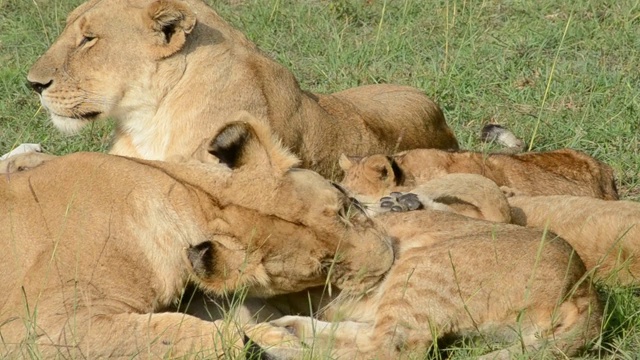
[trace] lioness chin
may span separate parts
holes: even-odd
[[[0,291],[3,295],[0,311],[3,357],[31,356],[33,351],[45,358],[62,357],[76,358],[189,356],[236,357],[243,346],[244,334],[260,342],[259,330],[269,326],[244,327],[219,321],[209,322],[181,313],[161,312],[175,303],[194,276],[207,278],[196,285],[216,295],[245,289],[251,296],[266,297],[330,283],[341,289],[364,291],[388,271],[394,258],[388,240],[342,191],[312,171],[292,168],[298,160],[271,138],[270,130],[261,123],[237,122],[228,124],[190,161],[182,163],[157,162],[95,153],[79,153],[57,158],[36,168],[4,177],[0,182]],[[191,263],[194,251],[207,259],[207,273],[194,272]],[[279,342],[291,335],[275,331]]]
[[[27,78],[60,130],[73,132],[95,119],[113,117],[117,125],[110,154],[162,160],[175,155],[190,156],[196,148],[194,141],[209,137],[228,122],[237,111],[243,110],[264,121],[286,146],[302,159],[302,167],[314,169],[325,176],[338,175],[337,158],[342,153],[361,155],[380,152],[388,153],[418,147],[457,148],[458,144],[439,107],[418,89],[395,85],[368,85],[327,95],[304,92],[291,72],[265,55],[239,31],[228,24],[201,0],[90,0],[69,13],[64,31],[45,54],[31,67]]]

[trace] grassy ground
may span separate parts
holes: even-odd
[[[209,2],[228,20],[240,28],[266,51],[296,74],[304,88],[324,92],[336,91],[356,85],[383,82],[406,84],[419,87],[439,102],[464,148],[481,149],[477,134],[484,123],[497,122],[509,127],[535,151],[569,147],[582,150],[610,164],[615,170],[621,194],[628,199],[640,200],[639,112],[640,108],[640,35],[640,2],[636,0],[511,1],[419,0],[238,0]],[[21,142],[41,142],[48,151],[59,154],[83,150],[102,151],[107,148],[111,123],[99,123],[75,137],[63,137],[51,127],[35,96],[27,87],[25,77],[29,67],[62,29],[67,12],[78,4],[79,0],[0,0],[0,154]],[[600,352],[589,356],[636,358],[640,350],[640,302],[633,292],[625,289],[609,289],[602,294],[607,298],[609,319]]]

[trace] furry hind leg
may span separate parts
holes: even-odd
[[[567,356],[571,357],[576,355],[601,333],[602,308],[595,293],[584,294],[568,300],[559,305],[556,309],[546,312],[540,312],[538,317],[539,321],[526,329],[520,334],[519,343],[504,349],[495,351],[478,358],[482,360],[506,360],[527,352],[529,358],[542,358],[550,354]]]

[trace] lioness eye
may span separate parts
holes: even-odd
[[[79,47],[81,47],[85,45],[91,41],[92,41],[97,38],[96,37],[87,35],[84,35],[82,39],[78,46]]]

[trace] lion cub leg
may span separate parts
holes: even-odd
[[[501,359],[507,360],[525,353],[542,355],[577,354],[586,342],[582,339],[595,339],[600,332],[601,322],[601,309],[593,298],[596,294],[583,294],[571,300],[567,301],[548,311],[539,311],[531,326],[520,329],[518,343],[507,348],[495,351],[479,357],[480,360]],[[553,319],[553,321],[546,320]]]
[[[461,173],[453,173],[429,181],[410,190],[417,195],[422,202],[429,201],[448,206],[452,211],[465,216],[496,222],[510,223],[510,206],[501,188],[493,181],[481,175]]]
[[[377,350],[371,347],[372,343],[371,338],[373,331],[373,326],[369,323],[353,321],[330,322],[322,321],[310,317],[300,316],[285,316],[270,322],[274,326],[285,328],[307,345],[320,352],[319,355],[330,356],[339,358],[352,359],[360,357],[369,358],[365,355]]]
[[[511,217],[511,209],[502,189],[494,182],[482,175],[455,173],[431,180],[410,190],[410,192],[393,192],[381,199],[378,205],[372,205],[368,207],[369,214],[374,216],[387,211],[397,212],[427,209],[451,212],[466,216],[495,222],[510,223]]]

